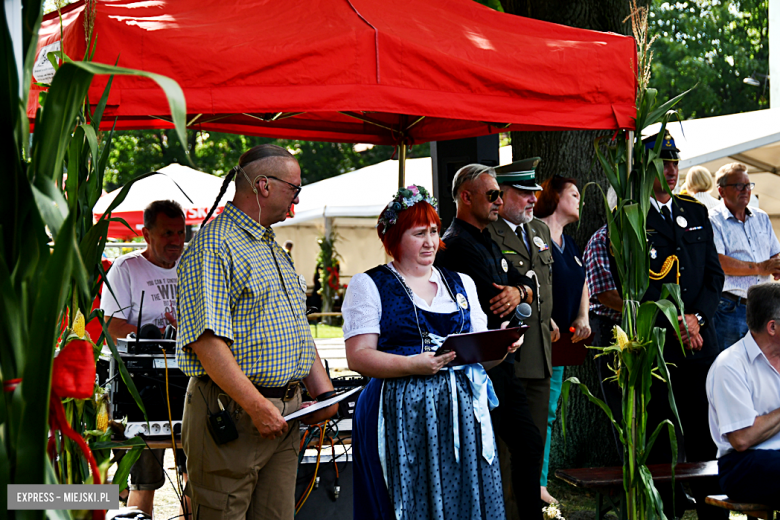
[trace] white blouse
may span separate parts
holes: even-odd
[[[343,330],[345,340],[361,334],[380,334],[381,306],[381,300],[379,292],[372,279],[365,273],[360,273],[352,277],[346,292],[342,307],[342,312],[344,321]],[[437,290],[430,306],[423,298],[413,293],[414,304],[419,308],[428,312],[441,313],[452,313],[458,311],[458,305],[450,296],[449,292],[442,280],[438,269],[433,268],[429,281],[437,285]],[[474,281],[467,275],[458,272],[466,292],[466,297],[470,308],[471,326],[471,332],[481,332],[487,330],[487,317],[480,305]],[[387,266],[403,278],[390,261]]]

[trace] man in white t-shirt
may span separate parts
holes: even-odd
[[[176,325],[176,308],[178,283],[177,264],[182,254],[185,240],[185,217],[179,204],[173,201],[164,200],[152,202],[144,211],[144,226],[142,230],[147,248],[121,256],[113,264],[106,276],[108,285],[102,292],[101,308],[109,322],[108,331],[114,341],[131,333],[137,333],[138,316],[143,294],[142,327],[150,323],[163,331],[168,324]],[[155,490],[161,488],[165,481],[162,465],[164,450],[144,450],[130,473],[130,492],[127,506],[135,506],[152,516]]]
[[[768,282],[750,287],[747,292],[747,323],[749,331],[743,338],[721,353],[711,367],[706,382],[706,387],[709,404],[709,422],[711,435],[718,448],[719,481],[722,489],[730,498],[743,502],[760,502],[780,508],[780,384],[780,284]]]

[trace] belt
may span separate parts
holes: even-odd
[[[280,399],[285,402],[289,401],[296,397],[297,394],[301,387],[302,380],[291,380],[286,385],[279,387],[265,387],[254,385],[255,387],[262,396],[269,399]],[[200,380],[207,382],[211,379],[207,374],[202,376],[198,376]]]
[[[731,293],[726,292],[722,292],[721,297],[731,301],[735,302],[739,305],[743,305],[747,303],[747,299],[743,297],[738,296]]]

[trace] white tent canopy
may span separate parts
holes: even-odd
[[[376,219],[398,189],[398,165],[396,160],[388,160],[383,162],[308,185],[303,187],[300,196],[300,202],[295,208],[295,217],[273,226],[277,228],[306,224],[315,225],[313,221],[322,222],[322,218],[346,217],[373,218],[366,225],[375,226]],[[406,160],[406,183],[422,186],[432,192],[432,172],[431,157]],[[500,163],[505,164],[511,162],[511,146],[505,146],[500,149]]]
[[[723,165],[733,162],[740,162],[748,165],[751,180],[757,184],[754,194],[758,196],[761,209],[772,215],[780,215],[780,109],[776,108],[736,114],[670,123],[667,127],[680,151],[681,160],[679,164],[681,184],[688,170],[694,166],[704,166],[713,174]],[[660,125],[653,125],[644,132],[645,137],[660,131]],[[712,194],[717,197],[717,189],[713,188]]]
[[[199,224],[213,204],[224,179],[179,164],[173,163],[158,170],[161,174],[150,176],[133,184],[124,200],[113,212],[114,216],[125,218],[129,224],[139,230],[142,225],[142,211],[152,202],[158,200],[174,200],[182,206],[188,224]],[[102,215],[121,190],[120,188],[103,195],[97,202],[93,210],[94,215]],[[219,203],[222,208],[227,201],[233,200],[235,190],[232,181]]]
[[[337,235],[336,248],[341,256],[341,272],[342,282],[346,281],[350,276],[367,270],[388,260],[375,231],[377,217],[398,189],[398,163],[394,160],[389,160],[368,167],[304,186],[300,195],[300,202],[295,209],[295,217],[273,226],[280,245],[289,240],[295,244],[292,253],[297,271],[305,276],[311,285],[319,248],[317,241],[325,232],[327,219],[330,228]],[[406,159],[406,184],[418,184],[432,192],[432,173],[431,158]],[[511,163],[511,146],[504,146],[499,151],[500,164]]]
[[[744,163],[751,167],[751,171],[780,174],[780,109],[768,109],[757,111],[670,123],[667,127],[681,151],[680,171],[687,171],[691,166],[701,165],[714,172],[724,164],[737,161]],[[660,129],[659,124],[649,127],[643,134],[652,135]]]

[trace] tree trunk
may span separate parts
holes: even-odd
[[[621,465],[610,425],[605,415],[594,405],[588,402],[576,388],[571,392],[567,414],[567,433],[565,443],[561,432],[560,409],[552,433],[549,473],[552,480],[556,468],[587,467]],[[608,182],[595,158],[593,142],[597,136],[613,133],[605,131],[564,131],[560,132],[512,132],[513,159],[517,159],[539,156],[542,160],[537,171],[538,179],[542,181],[556,174],[577,179],[581,191],[590,181],[598,184],[606,193]],[[622,22],[629,15],[631,5],[627,0],[500,0],[507,13],[580,28],[626,34],[631,32],[630,22]],[[581,252],[594,231],[606,222],[602,193],[596,186],[589,186],[584,197],[585,204],[581,221],[568,227],[565,232],[573,236]],[[582,366],[566,367],[565,377],[577,377],[597,396],[601,396],[592,353]],[[648,0],[638,0],[637,4],[647,6]]]

